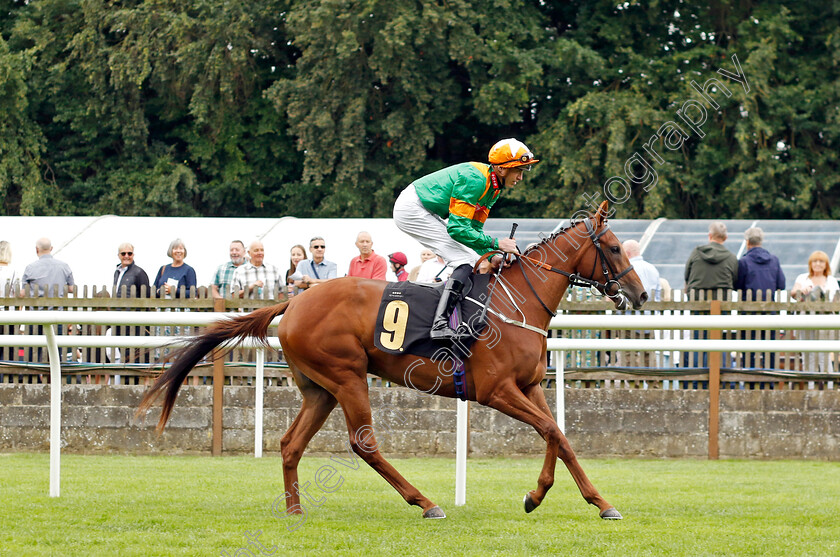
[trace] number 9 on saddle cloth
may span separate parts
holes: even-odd
[[[426,285],[407,282],[389,283],[385,289],[379,307],[374,335],[375,346],[385,352],[395,354],[410,354],[431,358],[443,348],[455,344],[468,349],[481,334],[486,325],[484,308],[482,304],[486,301],[490,274],[472,275],[470,265],[462,265],[455,270],[445,285]],[[440,315],[444,316],[447,325],[458,333],[453,337],[432,338],[429,332],[433,322]]]

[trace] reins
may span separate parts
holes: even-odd
[[[617,273],[607,258],[600,243],[600,239],[610,228],[608,223],[604,223],[599,233],[589,219],[585,219],[585,223],[588,235],[597,251],[591,274],[593,278],[599,260],[603,274],[607,281],[602,283],[591,278],[587,278],[575,273],[570,273],[547,264],[522,254],[517,254],[517,257],[521,258],[540,268],[566,276],[569,280],[570,286],[576,286],[586,288],[594,288],[615,302],[618,297],[619,310],[626,304],[626,300],[622,295],[622,290],[619,280],[633,270],[632,264],[622,271]],[[522,272],[535,295],[539,298],[527,277],[523,265]],[[540,298],[540,303],[553,317],[557,312],[550,311]],[[563,229],[563,233],[571,228]]]
[[[600,232],[593,226],[590,219],[585,219],[587,233],[597,251],[591,274],[594,278],[599,259],[603,274],[606,279],[603,283],[596,280],[563,270],[523,254],[512,254],[515,258],[527,261],[533,265],[544,270],[562,275],[568,278],[570,286],[576,286],[586,288],[594,288],[607,297],[614,301],[618,298],[617,307],[622,310],[627,301],[622,295],[622,290],[619,280],[633,270],[632,264],[622,271],[617,273],[606,257],[599,239],[610,229],[609,224],[605,222]],[[555,311],[549,308],[541,298],[534,287],[525,269],[525,265],[520,265],[520,269],[530,289],[544,310],[553,317],[557,316]],[[493,257],[497,253],[505,254],[499,250],[493,250],[484,254],[475,265],[474,270],[486,259]],[[507,323],[520,324],[501,315]],[[498,281],[501,277],[501,266],[496,274]],[[573,225],[562,229],[561,233],[571,229]],[[490,300],[488,299],[485,306],[485,312]]]

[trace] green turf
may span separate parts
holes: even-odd
[[[271,515],[272,500],[283,493],[281,461],[275,457],[146,457],[62,455],[62,497],[48,498],[48,454],[0,454],[0,555],[218,555],[248,546],[244,532],[262,530],[260,540],[277,555],[647,555],[690,556],[715,555],[840,555],[840,464],[824,462],[585,460],[582,464],[600,492],[626,516],[623,521],[601,521],[596,508],[585,504],[564,467],[559,462],[557,481],[542,506],[530,514],[523,513],[522,496],[534,487],[542,459],[472,459],[468,465],[467,506],[454,507],[454,459],[393,459],[402,474],[448,513],[446,520],[423,520],[419,508],[407,506],[381,478],[363,464],[358,470],[342,469],[344,484],[328,495],[313,487],[312,493],[325,497],[321,507],[310,507],[305,524],[289,532],[294,520]],[[316,471],[330,460],[306,457],[301,464],[300,480],[314,483]]]

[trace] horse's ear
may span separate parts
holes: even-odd
[[[601,204],[596,214],[596,223],[600,226],[601,223],[606,220],[609,213],[608,201],[604,200]]]

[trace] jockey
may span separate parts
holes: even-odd
[[[407,262],[407,256],[401,252],[394,252],[388,256],[389,261],[391,264],[391,269],[395,274],[399,282],[408,281],[408,273],[405,269]]]
[[[394,217],[397,227],[443,258],[447,264],[455,269],[448,279],[437,308],[431,332],[431,338],[453,338],[459,335],[449,326],[449,318],[461,295],[472,268],[481,255],[493,249],[513,254],[517,250],[515,240],[508,238],[493,238],[483,232],[483,226],[492,207],[501,193],[503,187],[511,187],[523,179],[523,173],[539,162],[523,143],[515,139],[505,139],[496,143],[490,150],[488,158],[490,164],[469,162],[448,167],[418,179],[402,191],[395,204]],[[500,259],[493,264],[499,265],[502,255],[496,255]]]

